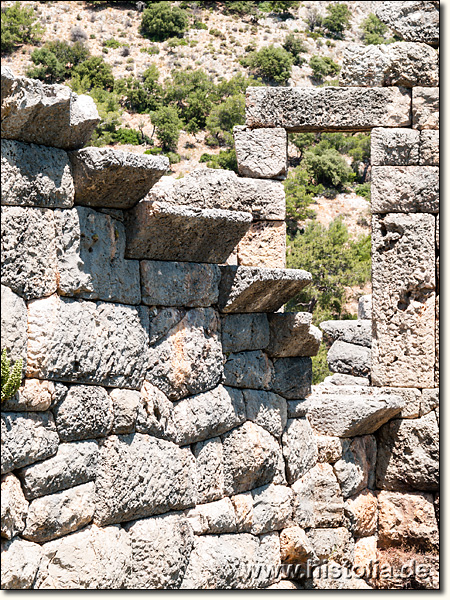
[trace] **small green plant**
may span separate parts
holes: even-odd
[[[283,46],[283,48],[293,56],[294,60],[294,65],[301,66],[306,60],[299,55],[308,51],[302,40],[299,36],[293,33],[289,33],[285,39]]]
[[[210,35],[211,35],[218,38],[223,40],[226,39],[226,35],[218,29],[212,28],[209,31]]]
[[[344,30],[349,26],[351,13],[348,7],[345,3],[341,3],[337,2],[337,3],[328,4],[326,8],[328,15],[322,20],[322,25],[331,37],[342,39],[343,37]]]
[[[388,41],[384,37],[388,29],[386,25],[372,12],[362,23],[361,28],[363,32],[363,38],[364,44],[368,45],[375,44],[382,44]]]
[[[116,49],[122,46],[122,43],[117,40],[113,38],[111,38],[103,42],[103,45],[104,47]]]
[[[183,123],[179,117],[176,109],[171,106],[163,106],[156,111],[151,112],[151,119],[156,131],[159,140],[162,146],[163,150],[175,152],[177,147],[180,133]]]
[[[2,352],[1,357],[1,400],[2,402],[12,397],[18,390],[21,384],[23,361],[22,359],[17,360],[11,369],[10,360],[7,355],[6,347]]]
[[[371,186],[370,182],[366,182],[361,184],[356,185],[355,190],[356,194],[357,194],[363,197],[367,200],[370,201],[371,197]]]
[[[224,169],[233,171],[237,173],[238,172],[236,154],[234,149],[227,150],[220,150],[219,154],[203,154],[200,158],[200,162],[207,162],[207,167],[217,169]]]
[[[327,76],[335,75],[340,71],[340,66],[331,59],[330,57],[326,56],[313,55],[309,61],[309,65],[313,71],[313,75],[315,79],[320,80]]]

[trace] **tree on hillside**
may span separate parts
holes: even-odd
[[[44,32],[42,25],[37,21],[35,13],[32,7],[22,7],[22,2],[15,2],[13,5],[2,7],[1,18],[1,49],[2,53],[11,53],[18,45],[25,44],[38,43],[41,39]]]
[[[155,128],[159,140],[164,151],[176,151],[180,133],[183,124],[175,108],[170,106],[163,106],[150,114],[151,120]]]
[[[163,41],[172,37],[182,36],[189,26],[189,19],[186,11],[175,5],[171,6],[171,3],[166,1],[152,2],[143,12],[140,29],[142,35],[156,41]]]
[[[322,21],[322,25],[333,37],[342,38],[344,30],[349,26],[351,13],[348,7],[345,3],[335,3],[327,5],[326,9],[328,14]]]
[[[294,60],[293,56],[283,48],[277,47],[273,45],[269,45],[256,52],[252,52],[249,57],[241,60],[241,64],[248,67],[257,76],[261,77],[267,81],[273,81],[279,84],[285,84],[290,77]]]
[[[366,19],[362,22],[361,28],[364,33],[363,40],[365,45],[378,44],[382,44],[388,42],[384,37],[387,31],[387,27],[374,13],[370,13]]]

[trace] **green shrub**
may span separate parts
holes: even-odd
[[[362,23],[361,28],[363,32],[363,38],[364,44],[368,45],[375,44],[381,44],[386,43],[385,35],[387,31],[387,27],[374,13],[370,13],[366,19]]]
[[[209,168],[230,170],[238,173],[236,154],[234,149],[230,149],[228,150],[220,150],[219,154],[203,154],[200,158],[200,162],[206,162]]]
[[[144,10],[141,22],[140,31],[142,35],[156,41],[163,41],[171,37],[182,36],[189,26],[189,20],[186,11],[177,6],[171,6],[170,2],[163,1],[161,2],[153,2]]]
[[[138,131],[134,129],[130,128],[118,128],[114,134],[114,141],[122,144],[139,145],[142,143],[142,134]]]
[[[171,37],[166,40],[166,47],[171,48],[182,46],[187,46],[188,42],[184,39],[183,38]]]
[[[308,51],[302,40],[300,36],[296,35],[293,33],[289,33],[285,39],[283,46],[283,48],[293,56],[294,61],[294,65],[301,66],[306,60],[299,55]]]
[[[5,348],[1,354],[1,402],[8,399],[15,395],[19,388],[21,383],[22,375],[23,359],[16,360],[11,370],[10,360],[7,356],[7,351]]]
[[[196,20],[195,20],[192,25],[192,28],[198,30],[207,30],[208,28],[208,26],[204,23],[200,21]]]
[[[110,48],[116,49],[122,46],[123,44],[117,40],[113,38],[111,38],[105,41],[104,41],[102,45],[105,47]]]
[[[233,14],[245,15],[248,14],[254,14],[256,11],[256,2],[252,1],[224,1],[223,4],[225,4],[226,12]]]
[[[324,77],[328,76],[335,75],[339,72],[340,68],[338,64],[333,61],[330,57],[326,56],[313,55],[309,61],[309,65],[313,71],[313,75],[317,80],[321,80]]]
[[[144,151],[144,154],[154,155],[158,155],[162,153],[162,148],[158,147],[153,147],[155,148],[151,148]]]
[[[245,98],[243,94],[237,94],[227,98],[224,102],[214,106],[206,120],[206,126],[211,135],[208,143],[213,145],[222,143],[233,147],[233,128],[237,125],[241,125],[245,123]]]
[[[270,1],[265,3],[267,6],[270,12],[277,13],[287,13],[291,10],[296,9],[300,5],[300,1]]]
[[[357,194],[363,197],[367,200],[370,201],[371,197],[371,184],[370,182],[366,182],[361,184],[356,185],[355,190],[356,194]]]
[[[156,131],[158,138],[161,143],[163,150],[168,151],[176,151],[180,133],[183,123],[179,117],[176,109],[171,106],[161,106],[158,110],[151,113],[151,119]]]
[[[309,218],[314,218],[316,212],[309,208],[314,196],[322,191],[323,187],[311,185],[311,178],[306,168],[302,166],[298,166],[288,172],[288,176],[284,182],[284,186],[286,197],[287,228],[290,233],[294,233],[298,228],[298,221],[303,221]]]
[[[99,88],[111,91],[114,87],[114,78],[111,65],[105,62],[103,56],[92,56],[75,66],[72,71],[75,74],[83,81],[83,86],[88,89]]]
[[[328,366],[327,355],[329,349],[325,343],[321,343],[317,355],[312,357],[312,384],[315,385],[321,383],[328,376],[332,374]]]
[[[351,13],[347,5],[346,4],[337,2],[337,3],[328,4],[326,8],[328,15],[322,20],[322,25],[332,37],[338,38],[342,38],[344,30],[349,26]]]
[[[24,44],[36,44],[41,40],[44,29],[40,23],[36,21],[35,11],[31,8],[21,6],[23,2],[16,2],[11,6],[2,7],[1,18],[1,49],[2,53],[10,53],[18,46]]]
[[[215,37],[217,37],[223,40],[226,39],[226,35],[218,29],[213,28],[209,30],[209,34]]]
[[[32,78],[39,79],[48,83],[56,83],[63,82],[71,76],[72,69],[87,59],[89,55],[89,50],[80,42],[76,42],[72,44],[62,41],[54,41],[45,43],[43,48],[34,50],[31,54],[31,60],[37,66],[31,67],[27,70],[27,76]]]
[[[322,23],[322,18],[318,11],[317,7],[313,7],[308,10],[306,17],[306,24],[307,22],[309,32],[312,33],[316,30],[314,29],[321,27]]]
[[[156,45],[152,45],[146,48],[141,48],[140,51],[142,53],[147,53],[151,55],[155,55],[160,53],[160,50],[158,46]]]
[[[263,48],[257,52],[253,52],[247,59],[241,59],[242,66],[248,66],[256,75],[261,77],[266,80],[272,80],[279,84],[285,84],[291,75],[292,66],[294,62],[292,55],[283,48],[276,47],[272,44]]]
[[[144,72],[141,80],[131,77],[116,82],[115,89],[123,98],[126,107],[134,112],[141,113],[147,113],[156,110],[161,104],[163,90],[161,85],[158,83],[159,79],[159,72],[155,64],[151,64]]]
[[[335,188],[341,189],[345,184],[354,181],[354,173],[340,153],[332,147],[324,150],[316,147],[307,151],[302,162],[307,169],[311,174],[316,184],[321,184]]]
[[[166,153],[167,158],[168,157],[170,165],[171,164],[176,164],[180,163],[181,159],[180,155],[178,153],[169,151],[169,152]]]

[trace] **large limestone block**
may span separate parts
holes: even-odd
[[[249,266],[273,268],[285,268],[286,264],[286,225],[284,221],[257,221],[252,224],[237,246],[237,254],[238,264],[244,266]]]
[[[321,331],[311,324],[312,318],[312,313],[303,312],[298,313],[276,313],[269,316],[270,332],[270,342],[266,350],[269,356],[276,357],[312,356],[316,354],[319,348],[322,337]]]
[[[439,130],[439,88],[433,88],[417,87],[413,89],[412,102],[412,121],[414,129],[425,130]]]
[[[359,377],[369,376],[371,368],[371,352],[370,348],[339,340],[333,343],[327,355],[328,368],[333,372],[341,373]]]
[[[191,525],[187,519],[180,515],[174,514],[143,519],[130,523],[126,528],[129,534],[132,551],[131,574],[127,577],[126,588],[147,590],[152,589],[178,589],[183,579],[194,543],[194,537]]]
[[[7,349],[8,358],[14,362],[22,357],[24,364],[24,371],[26,367],[27,341],[27,308],[24,300],[16,294],[8,287],[1,285],[1,349]]]
[[[126,226],[127,238],[126,257],[131,258],[208,263],[224,263],[251,225],[252,219],[251,213],[217,209],[203,209],[192,206],[183,206],[165,202],[142,200],[126,215]]]
[[[392,546],[414,546],[428,551],[437,549],[439,542],[439,533],[434,510],[432,494],[424,493],[407,493],[380,491],[378,497],[379,518],[378,522],[379,544],[380,548],[388,548]]]
[[[223,451],[222,441],[218,436],[205,441],[197,443],[193,446],[193,453],[196,460],[197,486],[197,498],[199,504],[221,499],[224,495]]]
[[[178,400],[189,395],[200,393],[212,389],[218,385],[221,379],[223,370],[223,358],[220,337],[220,320],[218,314],[211,308],[199,308],[188,311],[182,319],[155,345],[148,350],[149,358],[146,380],[160,389],[171,400]]]
[[[274,360],[274,374],[272,382],[272,390],[289,400],[305,399],[311,391],[312,373],[312,362],[310,357],[290,357],[288,358],[280,358]]]
[[[250,388],[260,390],[269,389],[273,376],[273,368],[272,363],[264,352],[257,350],[230,354],[224,366],[224,380],[227,385],[239,388]]]
[[[3,401],[2,409],[6,411],[32,412],[39,411],[47,411],[56,398],[55,384],[50,381],[35,379],[25,379],[24,383],[13,397]]]
[[[371,202],[373,213],[409,213],[414,212],[435,213],[439,211],[439,167],[425,166],[409,166],[405,167],[397,166],[372,166]]]
[[[439,56],[436,50],[424,43],[404,42],[368,46],[356,44],[347,45],[344,52],[342,69],[340,75],[340,84],[344,86],[402,86],[410,88],[417,86],[437,86],[439,82]]]
[[[222,347],[224,352],[233,352],[235,353],[247,350],[254,350],[265,349],[269,342],[269,324],[267,315],[264,312],[259,314],[239,314],[223,315],[221,319],[222,339]]]
[[[239,533],[250,533],[253,523],[253,499],[251,491],[242,494],[238,494],[231,497],[231,501],[235,510],[236,518],[236,528]]]
[[[95,485],[93,481],[70,489],[36,499],[30,503],[25,530],[21,535],[26,539],[40,543],[52,540],[82,528],[92,521],[95,509]]]
[[[276,269],[249,267],[223,266],[221,270],[222,274],[219,292],[219,306],[222,312],[227,313],[275,312],[289,300],[297,294],[313,280],[309,272],[298,269]]]
[[[242,391],[220,385],[216,388],[208,392],[189,397],[176,403],[173,412],[173,418],[176,434],[175,440],[180,446],[184,446],[223,434],[241,424],[245,421],[245,409]]]
[[[26,144],[13,140],[1,139],[1,167],[2,205],[28,206],[52,208],[69,208],[73,205],[74,197],[74,186],[68,157],[66,152],[62,150],[33,144]]]
[[[352,533],[354,537],[364,537],[373,535],[376,533],[378,521],[378,503],[376,493],[370,490],[366,489],[347,499],[344,506],[345,515],[349,520]]]
[[[435,491],[439,490],[439,428],[434,411],[418,419],[394,419],[382,427],[378,434],[377,487],[382,489],[407,491],[412,490]]]
[[[414,129],[374,128],[371,133],[371,163],[372,167],[385,165],[394,166],[408,166],[420,164],[421,137],[421,133]]]
[[[354,557],[354,572],[363,577],[370,582],[373,575],[373,567],[378,559],[377,538],[376,534],[371,536],[363,537],[355,540]]]
[[[318,448],[318,462],[323,463],[329,463],[333,464],[342,457],[343,447],[343,440],[337,437],[322,435],[316,435],[316,439]]]
[[[331,320],[320,323],[320,328],[334,340],[339,340],[350,344],[354,344],[371,348],[371,320],[361,320]]]
[[[319,394],[311,396],[307,412],[307,417],[314,430],[321,434],[342,437],[350,437],[371,434],[387,421],[401,411],[404,405],[404,401],[400,396],[380,394],[369,396],[356,393],[344,394],[331,393],[329,394]]]
[[[142,384],[147,366],[148,354],[148,312],[144,307],[133,307],[119,304],[82,301],[53,296],[40,300],[35,300],[29,304],[28,320],[28,362],[27,373],[28,377],[138,389]]]
[[[439,388],[435,388],[433,389],[426,389],[422,390],[422,394],[420,400],[420,414],[417,416],[423,416],[436,409],[439,409]]]
[[[50,458],[35,463],[22,469],[18,473],[26,498],[32,499],[54,493],[95,480],[96,475],[98,456],[98,444],[94,439],[69,443],[61,443],[55,455]]]
[[[42,550],[40,545],[17,537],[9,541],[2,541],[1,548],[1,575],[2,589],[31,589],[42,557]]]
[[[439,152],[440,148],[439,143],[439,130],[422,130],[420,133],[420,165],[439,166]]]
[[[28,511],[28,503],[24,495],[18,478],[13,473],[9,473],[1,477],[1,495],[2,499],[1,506],[1,538],[11,539],[24,530]]]
[[[2,442],[1,465],[1,474],[6,473],[52,456],[57,452],[59,439],[51,413],[44,412],[40,413],[19,413],[2,413],[1,420],[1,438]]]
[[[136,399],[138,402],[136,420],[136,431],[140,433],[146,433],[165,440],[174,441],[176,437],[176,434],[173,417],[173,404],[164,393],[150,383],[145,381]],[[129,427],[130,422],[134,417],[134,407],[128,419],[128,424],[127,431],[118,431],[125,427],[114,427],[113,433],[126,433],[134,431],[133,427]]]
[[[99,528],[95,525],[91,525],[83,530],[42,545],[43,556],[39,568],[34,588],[51,590],[60,589],[72,590],[87,589],[101,589],[110,590],[126,588],[131,566],[131,545],[127,534],[121,527],[117,526]]]
[[[113,389],[109,394],[112,401],[113,417],[113,425],[110,433],[118,434],[129,433],[135,430],[136,423],[140,407],[142,406],[141,401],[142,395],[138,392],[133,390]]]
[[[371,376],[373,385],[383,386],[429,388],[434,387],[435,329],[435,216],[428,214],[390,214],[383,216],[374,215],[372,222],[372,261],[373,317],[372,362]]]
[[[439,44],[439,2],[435,2],[418,0],[413,1],[393,2],[389,1],[383,2],[375,11],[378,18],[386,24],[403,38],[404,40],[416,42],[424,42],[434,46]]]
[[[375,467],[377,456],[377,446],[376,441],[373,435],[357,437],[351,441],[345,440],[342,457],[334,464],[334,471],[339,482],[343,497],[347,498],[357,493],[365,488],[373,488],[375,483]]]
[[[192,527],[196,535],[212,534],[233,533],[237,533],[237,526],[235,510],[231,500],[227,497],[211,503],[196,506],[195,508],[187,509],[184,513]]]
[[[324,560],[331,559],[339,564],[351,566],[353,562],[354,542],[350,533],[345,527],[339,527],[335,528],[317,528],[309,530],[307,533],[308,538],[318,558]]]
[[[255,178],[282,179],[286,177],[288,168],[287,157],[287,136],[286,131],[282,128],[273,128],[249,129],[243,126],[237,126],[233,129],[234,141],[239,173],[243,176]]]
[[[129,209],[145,196],[150,189],[169,169],[169,159],[164,156],[156,156],[140,155],[109,148],[88,147],[69,153],[75,189],[75,203],[82,205],[94,207],[105,207],[117,209]]]
[[[173,443],[157,439],[148,435],[135,433],[127,435],[111,436],[102,441],[101,445],[96,482],[96,511],[94,521],[100,525],[120,522],[190,507],[195,504],[195,460],[189,448],[181,449]]]
[[[329,86],[320,88],[298,87],[248,87],[246,94],[246,125],[253,128],[260,127],[282,127],[290,131],[364,131],[376,127],[405,127],[410,125],[410,112],[411,98],[410,91],[405,88],[371,88],[333,87]]]
[[[182,262],[154,261],[141,261],[142,302],[147,305],[197,307],[207,307],[217,303],[218,297],[218,289],[220,278],[220,269],[215,265],[190,263]]]
[[[256,489],[252,491],[253,505],[253,515],[251,533],[258,535],[272,531],[282,529],[292,524],[293,500],[294,495],[292,489],[286,486],[270,484]]]
[[[58,281],[58,291],[60,295],[95,300],[102,300],[127,304],[139,304],[141,300],[139,266],[138,261],[124,260],[126,238],[124,224],[110,216],[85,207],[77,207],[71,210],[61,210],[55,211]]]
[[[302,476],[309,470],[314,467],[318,459],[318,455],[317,444],[311,427],[306,418],[300,418],[298,419],[289,419],[287,422],[287,427],[282,437],[283,454],[285,459],[287,480],[291,484]]]
[[[2,283],[27,300],[51,295],[57,288],[57,266],[54,213],[51,209],[8,206],[1,206],[1,256],[2,260],[1,273]]]
[[[285,399],[275,393],[251,389],[243,391],[247,419],[256,423],[276,437],[280,437],[282,434],[287,422],[287,404]]]
[[[15,76],[9,68],[2,67],[1,137],[3,138],[66,149],[74,149],[82,147],[88,140],[100,120],[95,104],[90,96],[74,94],[69,87],[57,84],[53,85],[44,84],[40,81],[19,76]]]
[[[260,426],[252,422],[247,422],[223,436],[223,453],[225,489],[227,494],[235,494],[243,492],[262,486],[271,482],[277,471],[281,455],[281,450],[275,438]]]

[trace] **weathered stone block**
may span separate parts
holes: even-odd
[[[347,498],[359,492],[365,488],[373,488],[375,483],[375,467],[377,456],[377,444],[373,435],[358,437],[351,441],[345,441],[342,457],[334,465],[334,471],[338,480],[344,498]]]
[[[214,388],[219,384],[223,371],[223,358],[220,337],[220,320],[217,313],[212,308],[201,308],[188,311],[182,320],[170,329],[168,333],[148,350],[149,358],[146,379],[165,393],[170,400],[176,400]]]
[[[150,516],[172,510],[187,508],[195,504],[195,460],[189,448],[180,449],[173,443],[157,439],[147,435],[137,433],[128,435],[110,436],[101,442],[101,447],[96,482],[96,505],[95,522],[101,525],[126,521],[141,517]]]
[[[439,129],[439,88],[417,87],[413,89],[412,102],[412,120],[413,128],[421,130],[435,130]]]
[[[102,300],[127,304],[139,304],[141,299],[140,286],[139,265],[138,261],[123,260],[126,242],[124,224],[110,216],[85,207],[77,207],[71,210],[61,210],[55,211],[58,281],[58,290],[61,295],[94,300]]]
[[[349,519],[352,533],[354,537],[362,537],[374,535],[376,533],[378,521],[378,503],[376,493],[370,490],[365,489],[359,493],[347,499],[344,508],[346,517]]]
[[[439,45],[439,3],[437,2],[414,0],[416,1],[400,2],[394,3],[387,1],[378,6],[375,12],[379,19],[386,24],[402,37],[404,40],[416,42],[424,42],[433,46]]]
[[[232,502],[228,497],[223,499],[203,505],[199,505],[192,509],[187,509],[184,513],[193,529],[195,535],[232,533],[236,533],[237,524],[236,523],[236,516]]]
[[[374,166],[372,170],[371,201],[373,213],[405,213],[416,212],[435,213],[439,211],[439,167],[423,166],[395,167],[389,166]]]
[[[411,490],[434,491],[439,490],[439,428],[434,411],[418,419],[394,419],[382,427],[378,434],[377,487],[382,489],[407,491]]]
[[[439,166],[439,130],[422,130],[420,133],[420,165]]]
[[[288,358],[280,358],[274,360],[274,374],[272,382],[272,390],[289,400],[305,399],[311,391],[312,373],[312,363],[310,357],[292,357]]]
[[[238,533],[250,533],[253,523],[253,498],[251,492],[245,492],[245,493],[232,496],[231,499],[236,515],[236,525]]]
[[[298,564],[306,563],[309,558],[311,560],[316,558],[311,544],[302,528],[295,526],[284,529],[283,530],[280,535],[280,546],[281,560],[283,564],[289,563]]]
[[[164,393],[150,383],[145,381],[141,389],[136,420],[136,431],[140,433],[144,433],[152,435],[156,437],[170,441],[175,441],[176,433],[173,417],[173,404]]]
[[[52,297],[34,301],[29,304],[28,323],[28,362],[27,373],[29,377],[129,388],[139,388],[143,381],[147,366],[148,354],[148,314],[145,308],[108,303],[81,301],[50,296]]]
[[[343,447],[343,440],[337,437],[321,435],[315,435],[318,449],[318,462],[323,463],[334,463],[342,457]]]
[[[361,574],[367,580],[372,584],[371,575],[371,569],[378,559],[377,536],[373,535],[371,536],[363,537],[355,540],[354,555],[354,572]]]
[[[370,386],[368,377],[358,377],[346,374],[339,373],[335,373],[326,377],[320,385],[321,389],[328,388],[332,385],[332,389],[336,389],[336,386],[341,387],[355,386],[362,387],[366,387]]]
[[[69,87],[57,84],[53,85],[44,84],[40,81],[19,76],[15,76],[9,68],[2,67],[1,138],[17,140],[28,143],[32,143],[66,149],[74,149],[82,147],[88,140],[100,120],[95,104],[90,96],[74,94]]]
[[[426,389],[422,390],[422,394],[420,400],[420,414],[417,416],[423,416],[427,414],[433,410],[439,407],[439,387],[434,389]]]
[[[287,136],[286,131],[282,128],[263,128],[254,130],[241,126],[237,126],[233,129],[234,141],[239,173],[243,176],[255,178],[282,179],[286,177],[288,168],[287,159]]]
[[[371,133],[371,162],[372,166],[388,165],[393,166],[407,166],[420,164],[421,136],[420,132],[414,129],[404,129],[374,128]]]
[[[50,458],[38,462],[22,469],[18,473],[26,498],[32,499],[61,491],[94,480],[96,475],[98,456],[98,443],[92,440],[60,444],[55,455]]]
[[[252,491],[253,503],[253,516],[251,532],[255,535],[259,535],[270,531],[279,530],[292,524],[293,499],[294,493],[288,486],[275,485],[271,485],[258,488]]]
[[[238,352],[248,350],[254,350],[265,349],[269,342],[269,325],[267,315],[263,313],[259,314],[246,314],[224,315],[221,317],[222,341],[222,347],[224,352]]]
[[[213,209],[202,209],[190,206],[183,206],[161,202],[143,200],[126,215],[126,226],[127,238],[126,257],[131,258],[209,263],[224,263],[252,223],[251,213]]]
[[[312,317],[311,313],[302,312],[300,313],[277,313],[269,316],[270,332],[270,342],[266,350],[270,357],[277,357],[312,356],[317,354],[322,338],[321,332],[315,326],[311,325]]]
[[[94,207],[107,207],[121,209],[130,209],[149,192],[150,188],[169,170],[169,159],[164,156],[156,156],[140,155],[107,148],[87,147],[69,154],[74,182],[76,204]]]
[[[23,299],[12,291],[9,287],[1,285],[1,332],[2,350],[7,349],[8,358],[14,362],[22,357],[23,360],[23,369],[26,370],[27,338],[27,308]]]
[[[354,344],[371,348],[371,320],[361,320],[331,320],[320,323],[320,328],[334,340],[339,340],[350,344]]]
[[[2,498],[1,507],[1,538],[11,539],[15,536],[23,531],[25,527],[28,510],[28,503],[24,496],[19,480],[13,473],[8,473],[7,475],[3,475],[1,479],[1,494]]]
[[[274,269],[251,267],[224,266],[220,268],[222,276],[219,291],[219,306],[223,313],[275,312],[290,299],[297,294],[313,280],[311,274],[303,270],[291,269]]]
[[[13,397],[3,401],[2,408],[5,411],[16,411],[21,412],[32,411],[47,411],[55,399],[55,386],[53,382],[49,381],[34,379],[25,379],[24,383]]]
[[[353,561],[354,546],[354,542],[350,533],[345,527],[338,527],[336,528],[321,528],[311,529],[307,534],[309,540],[318,558],[324,560],[331,558],[341,565],[351,565]]]
[[[285,399],[278,395],[270,392],[255,390],[243,390],[247,419],[256,423],[267,430],[270,433],[276,437],[280,437],[286,425],[287,419],[287,404]]]
[[[166,308],[153,307],[149,311],[150,322],[149,325],[149,341],[150,345],[153,345],[162,339],[171,329],[179,324],[186,315],[187,310],[182,308],[174,308],[170,307]]]
[[[219,267],[215,265],[180,262],[150,261],[141,261],[141,280],[143,296],[142,302],[151,306],[155,305],[164,306],[207,307],[217,303],[219,291],[220,273]]]
[[[193,453],[196,459],[196,463],[198,503],[201,504],[213,501],[218,500],[224,496],[223,450],[221,439],[217,437],[193,445]]]
[[[353,562],[354,546],[352,546],[352,565],[347,561],[348,567],[332,560],[330,560],[314,568],[312,574],[312,578],[306,581],[303,589],[310,590],[372,590],[373,588],[363,579],[356,576],[353,570]],[[334,560],[334,553],[332,555]]]
[[[44,208],[10,207],[1,206],[1,250],[2,260],[1,273],[2,283],[12,289],[12,291],[27,299],[39,298],[43,296],[48,296],[57,290],[57,273],[54,211]]]
[[[74,195],[74,187],[67,153],[63,150],[30,144],[26,144],[13,140],[1,139],[1,167],[2,205],[28,206],[52,208],[69,208],[73,205]]]
[[[378,386],[419,387],[434,387],[435,331],[435,216],[427,214],[391,214],[383,216],[374,215],[372,222],[372,261],[373,313],[372,366],[371,370],[372,384]]]
[[[264,352],[259,350],[255,351],[242,352],[234,354],[230,354],[224,366],[224,380],[227,385],[239,388],[266,389],[270,387],[273,375],[273,368],[272,363]]]
[[[284,221],[259,221],[253,223],[239,243],[237,247],[237,252],[238,264],[244,266],[249,266],[273,268],[285,268],[286,264],[286,225]]]
[[[297,419],[288,419],[286,430],[283,434],[282,439],[283,454],[285,459],[287,480],[291,484],[298,479],[314,466],[317,462],[318,457],[317,444],[311,427],[307,419],[303,418]]]
[[[371,368],[371,352],[370,348],[338,340],[333,343],[333,344],[328,352],[327,357],[328,366],[331,371],[361,377],[367,376],[370,372]]]
[[[52,415],[48,413],[2,413],[1,420],[1,437],[2,441],[1,474],[6,473],[44,459],[56,454],[59,441]]]
[[[2,541],[1,546],[2,553],[1,568],[1,573],[2,589],[18,589],[23,590],[32,588],[41,559],[42,555],[41,545],[36,544],[17,537],[9,541]]]
[[[366,294],[368,295],[361,296],[358,301],[358,312],[357,317],[362,320],[367,319],[371,320],[372,316],[372,294]]]
[[[248,87],[246,94],[246,125],[253,128],[260,127],[282,127],[290,131],[364,131],[376,127],[405,127],[410,125],[410,108],[411,100],[410,91],[405,88],[340,88],[327,86],[322,88],[292,87]]]
[[[109,394],[112,401],[113,419],[113,425],[110,433],[117,434],[129,433],[134,431],[139,410],[141,403],[141,394],[135,390],[113,389]]]

